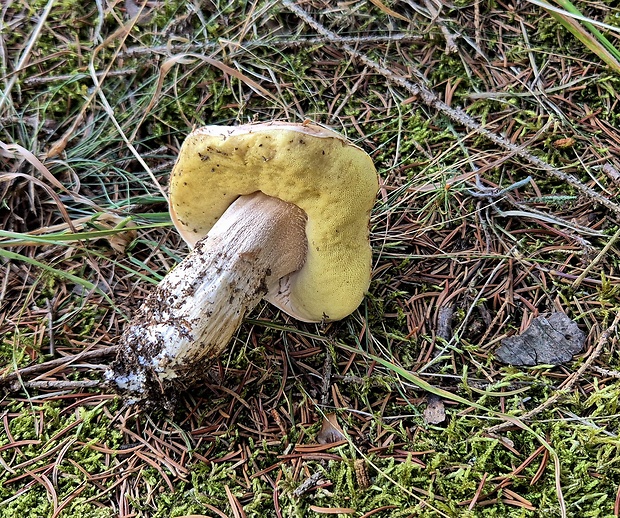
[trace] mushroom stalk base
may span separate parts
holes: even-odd
[[[307,246],[305,232],[306,214],[296,206],[258,192],[236,200],[218,221],[205,238],[167,275],[139,309],[121,340],[119,354],[105,377],[117,391],[130,393],[139,399],[169,399],[172,395],[204,378],[209,362],[222,353],[247,313],[252,310],[268,291],[278,290],[280,279],[301,268],[305,260]]]

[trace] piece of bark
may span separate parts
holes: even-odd
[[[315,488],[320,484],[323,479],[323,475],[320,471],[314,473],[309,477],[302,482],[293,492],[293,496],[298,497],[298,498],[302,496],[309,491]]]
[[[429,394],[427,397],[427,407],[424,409],[423,414],[424,419],[427,424],[439,424],[445,421],[446,417],[444,404],[441,398],[434,394]]]
[[[504,363],[517,366],[532,366],[544,364],[557,365],[570,361],[574,355],[582,351],[585,341],[585,334],[578,328],[577,324],[563,313],[557,312],[547,316],[540,316],[534,319],[529,327],[520,335],[505,338],[496,352],[497,359]]]
[[[452,328],[452,324],[454,311],[454,307],[451,303],[450,305],[441,305],[438,311],[437,326],[437,336],[441,338],[446,341],[448,341],[453,337]]]
[[[361,489],[366,489],[370,487],[371,483],[368,471],[368,465],[366,459],[362,458],[363,459],[356,459],[354,462],[354,469],[358,486]]]

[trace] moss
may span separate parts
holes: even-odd
[[[106,505],[105,492],[100,496],[104,507],[97,505],[99,488],[93,486],[83,487],[87,480],[84,470],[92,477],[107,469],[101,453],[96,452],[86,445],[78,446],[75,441],[80,439],[61,431],[72,430],[77,418],[75,414],[65,414],[58,403],[46,403],[42,405],[13,403],[6,409],[11,436],[16,441],[37,441],[32,444],[4,450],[1,454],[4,462],[14,466],[23,463],[24,467],[15,472],[4,471],[0,478],[1,483],[0,497],[5,503],[0,509],[0,517],[29,516],[52,516],[53,506],[43,484],[30,485],[29,472],[51,473],[44,467],[56,465],[58,482],[53,486],[59,502],[69,499],[62,516],[107,518],[114,515],[112,506]],[[108,448],[117,448],[121,442],[121,435],[109,427],[109,422],[100,410],[97,424],[91,423],[90,433],[98,429],[97,437],[104,438]],[[7,437],[0,433],[0,444],[10,444]],[[6,482],[16,477],[20,479],[13,482]],[[58,451],[63,451],[64,456],[58,456]],[[45,452],[56,452],[52,457]],[[38,433],[41,428],[45,433]]]

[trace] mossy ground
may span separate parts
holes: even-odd
[[[26,365],[115,344],[134,310],[153,286],[187,251],[169,222],[163,191],[182,138],[195,126],[281,119],[300,122],[307,118],[339,130],[371,153],[383,181],[371,226],[375,271],[368,296],[357,312],[344,321],[321,326],[297,323],[265,304],[256,310],[201,385],[186,395],[173,416],[137,409],[100,390],[25,389],[2,399],[0,517],[31,516],[60,517],[317,516],[340,508],[341,516],[405,517],[414,516],[515,517],[562,516],[585,517],[618,517],[620,487],[617,330],[603,343],[597,358],[555,403],[517,425],[492,433],[509,416],[520,418],[555,395],[592,353],[620,308],[619,249],[615,241],[601,254],[618,229],[618,216],[577,190],[463,128],[348,54],[341,43],[320,37],[279,2],[160,2],[141,11],[135,2],[39,1],[11,1],[0,9],[0,142],[20,145],[40,159],[50,176],[42,175],[29,155],[13,147],[0,150],[0,359],[6,374]],[[397,75],[423,82],[450,105],[461,107],[492,130],[615,201],[619,191],[618,88],[620,79],[538,6],[524,2],[457,2],[434,15],[412,2],[308,2],[300,5],[339,36],[357,39],[356,48]],[[563,367],[516,368],[499,364],[493,354],[503,337],[523,331],[538,313],[564,310],[588,335],[585,351]],[[428,395],[399,368],[472,404],[444,397],[446,420],[432,425],[424,416]],[[102,361],[94,361],[47,373],[42,378],[69,382],[101,378]],[[506,186],[532,175],[532,182],[499,199],[475,197],[475,173],[486,187]],[[591,18],[617,25],[620,13],[612,1],[577,4]],[[326,414],[335,413],[347,439],[335,446],[318,442]],[[136,227],[111,229],[109,217],[129,218]],[[55,234],[72,227],[80,234],[68,240]],[[446,54],[446,40],[454,37],[455,51]],[[372,361],[366,353],[388,360],[389,366]],[[407,18],[389,16],[389,8]]]

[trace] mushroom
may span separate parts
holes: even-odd
[[[312,322],[339,320],[353,312],[361,302],[370,282],[371,256],[368,234],[369,217],[378,188],[377,174],[370,157],[339,134],[316,125],[277,122],[235,126],[207,126],[193,131],[184,142],[170,178],[170,213],[175,227],[192,249],[186,258],[167,275],[140,308],[121,339],[119,355],[106,376],[120,391],[129,391],[142,398],[158,394],[172,393],[193,383],[203,376],[208,363],[223,351],[246,315],[263,298],[298,320]]]

